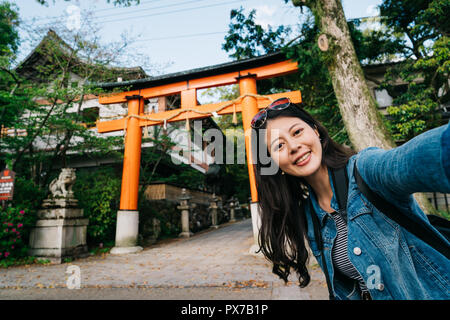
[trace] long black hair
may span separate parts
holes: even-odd
[[[259,239],[260,249],[264,256],[273,263],[272,271],[287,283],[292,268],[298,273],[300,288],[309,285],[310,277],[306,266],[308,261],[308,252],[305,245],[305,240],[307,232],[307,226],[305,214],[305,205],[308,194],[306,181],[301,177],[297,177],[286,174],[281,174],[280,168],[274,175],[262,175],[261,170],[271,164],[263,164],[260,158],[260,148],[265,157],[271,157],[263,137],[258,130],[265,129],[269,120],[282,116],[299,118],[318,131],[321,137],[322,153],[322,164],[330,168],[340,168],[346,165],[349,158],[356,152],[349,148],[341,145],[332,140],[324,126],[303,109],[301,105],[291,104],[288,108],[281,110],[268,110],[267,115],[267,120],[261,128],[257,129],[252,143],[255,153],[252,157],[257,160],[254,165],[255,177],[259,203],[261,210],[261,227],[259,233]]]

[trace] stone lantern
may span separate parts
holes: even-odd
[[[182,231],[179,235],[179,237],[190,237],[194,234],[190,231],[189,226],[189,210],[195,208],[195,204],[189,204],[189,200],[192,198],[187,194],[185,187],[184,189],[183,187],[181,196],[180,197],[179,196],[180,204],[181,205],[177,206],[177,209],[181,210],[181,223]]]
[[[236,221],[235,214],[236,199],[233,196],[230,200],[229,204],[230,212],[230,222],[234,222]]]
[[[219,199],[214,192],[210,201],[210,205],[209,207],[211,214],[211,228],[215,228],[215,229],[219,228],[218,223],[218,203]]]

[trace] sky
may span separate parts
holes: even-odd
[[[59,21],[69,26],[74,26],[74,20],[69,18],[76,16],[77,12],[91,11],[95,20],[101,29],[102,42],[118,41],[120,33],[126,32],[137,38],[130,49],[149,58],[150,65],[146,70],[149,75],[160,75],[214,65],[231,61],[227,53],[222,48],[230,20],[230,10],[242,7],[249,13],[251,9],[256,9],[256,22],[265,27],[269,25],[275,28],[281,24],[296,25],[300,20],[300,8],[293,7],[290,0],[287,4],[282,0],[141,0],[141,4],[128,7],[116,7],[105,0],[48,0],[48,6],[39,5],[36,0],[9,0],[17,5],[21,19],[28,22],[34,19],[34,23],[40,26],[51,27],[55,22],[55,17],[59,17]],[[377,15],[376,5],[381,4],[381,0],[342,0],[345,14],[347,19]],[[18,61],[23,60],[32,48],[29,43],[24,41],[21,46]]]

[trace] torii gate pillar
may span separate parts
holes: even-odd
[[[115,247],[110,250],[111,254],[119,254],[139,252],[144,248],[136,246],[137,242],[139,223],[138,200],[139,176],[141,152],[142,130],[139,124],[139,119],[131,117],[128,122],[126,129],[125,144],[121,190],[120,209],[117,213]],[[143,96],[138,95],[127,96],[128,110],[128,115],[138,115],[143,112],[144,104]]]
[[[251,200],[250,207],[254,242],[249,251],[250,253],[254,254],[259,250],[258,239],[258,235],[261,223],[260,214],[256,186],[255,175],[252,164],[253,163],[252,159],[251,144],[250,140],[251,138],[251,121],[254,115],[259,111],[256,97],[248,96],[243,99],[242,104],[243,104],[242,113],[243,126],[245,131],[245,140],[248,169],[251,193]],[[256,75],[249,74],[238,78],[238,82],[240,91],[240,95],[252,94],[257,95]]]

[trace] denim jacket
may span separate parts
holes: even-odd
[[[358,189],[353,173],[355,162],[362,177],[370,188],[398,207],[399,213],[411,216],[425,224],[430,224],[426,216],[420,208],[412,195],[416,192],[435,192],[450,193],[450,121],[449,124],[422,133],[401,146],[388,150],[372,147],[366,148],[350,158],[347,165],[347,172],[349,179],[348,200],[346,209],[348,218],[348,255],[351,262],[364,280],[373,299],[450,299],[450,260],[387,217],[371,204]],[[332,249],[337,233],[336,225],[330,214],[320,208],[313,190],[309,187],[311,202],[319,218],[325,258],[333,291],[337,299],[361,299],[355,282],[337,272],[332,263]],[[305,210],[308,229],[307,236],[312,252],[323,270],[322,257],[315,240],[310,208],[308,201]],[[335,210],[339,211],[331,174],[328,168],[333,195],[330,206]],[[435,228],[431,226],[443,239],[447,241]]]

